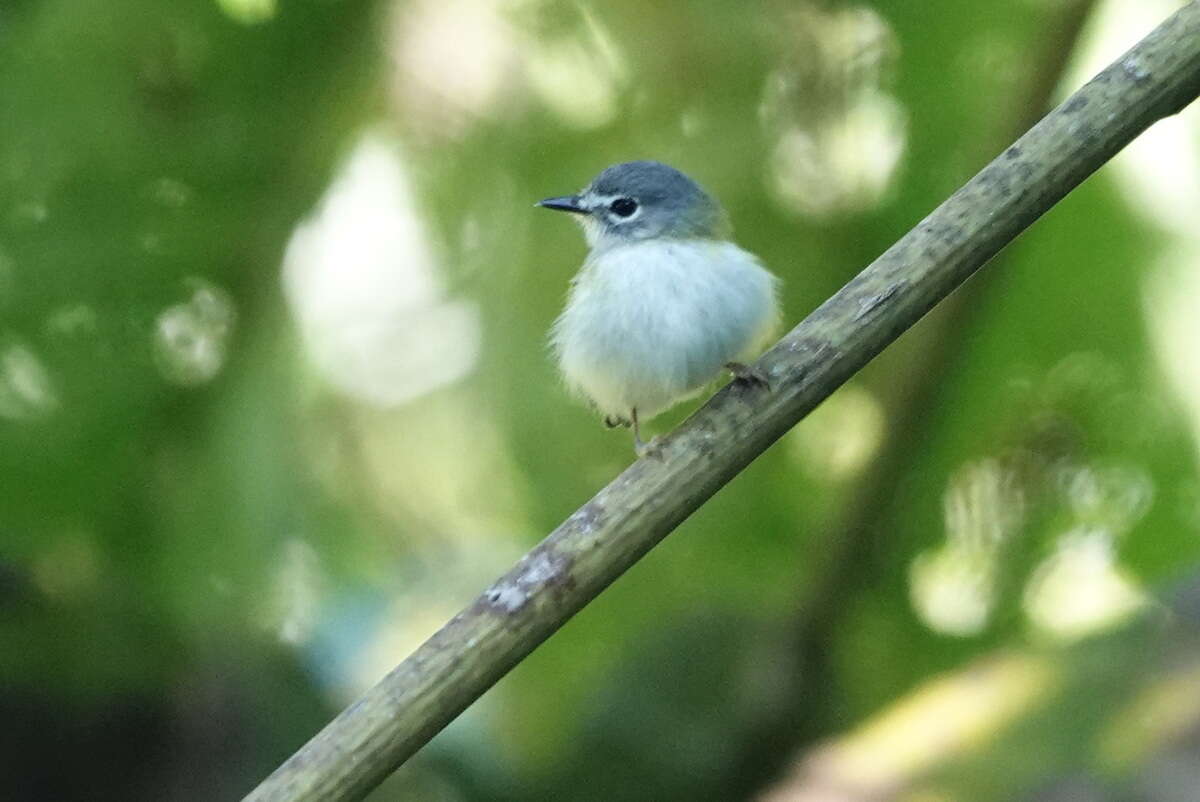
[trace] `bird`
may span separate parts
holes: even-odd
[[[718,201],[685,173],[658,161],[642,160],[609,165],[577,194],[542,199],[535,205],[571,214],[582,226],[589,251],[582,267],[570,282],[565,308],[550,329],[550,345],[567,388],[591,403],[609,427],[624,426],[633,428],[635,454],[642,457],[656,445],[642,440],[641,424],[668,408],[701,392],[727,369],[735,380],[770,387],[765,375],[750,366],[779,324],[779,279],[762,265],[756,256],[733,243],[730,219]]]

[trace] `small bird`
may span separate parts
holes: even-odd
[[[650,447],[641,439],[640,423],[682,400],[696,395],[726,368],[738,380],[766,385],[766,378],[748,366],[779,324],[778,279],[761,265],[755,256],[732,243],[729,219],[718,202],[683,172],[657,161],[632,161],[607,167],[579,194],[544,199],[536,205],[574,214],[583,227],[590,252],[570,287],[566,307],[551,329],[551,342],[567,386],[593,403],[609,427],[633,426],[635,452],[642,456]]]

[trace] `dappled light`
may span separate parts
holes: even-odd
[[[235,312],[232,301],[224,290],[194,278],[184,282],[194,288],[189,299],[183,303],[172,305],[157,316],[155,328],[154,350],[160,372],[167,381],[182,385],[193,385],[210,381],[217,375],[225,361],[228,343],[235,320]]]
[[[787,438],[796,459],[817,479],[834,482],[846,481],[860,474],[871,462],[882,445],[886,436],[885,411],[880,401],[869,391],[857,384],[849,384],[829,399]]]
[[[1057,671],[1049,661],[1032,655],[1000,654],[949,675],[932,679],[875,716],[872,721],[837,740],[815,746],[787,780],[759,798],[763,802],[855,802],[880,799],[956,799],[950,792],[939,792],[936,786],[912,797],[914,787],[941,764],[968,754],[1041,704],[1055,688]]]
[[[1200,443],[1200,363],[1196,358],[1200,348],[1200,328],[1195,324],[1200,317],[1200,237],[1193,242],[1189,236],[1178,243],[1172,252],[1163,255],[1156,271],[1149,275],[1145,283],[1145,310],[1152,312],[1147,321],[1155,347],[1157,359],[1168,381],[1188,413],[1193,438]]]
[[[302,646],[311,638],[319,620],[321,602],[328,593],[319,553],[309,544],[297,538],[283,542],[281,553],[277,558],[272,590],[268,600],[260,614],[264,626],[276,633],[280,641],[291,646]]]
[[[570,128],[591,129],[611,122],[619,107],[619,97],[627,79],[626,58],[600,18],[585,6],[565,6],[563,10],[573,18],[573,24],[538,28],[524,23],[540,16],[550,16],[543,2],[518,3],[507,6],[481,0],[451,0],[447,2],[420,1],[398,8],[394,24],[396,46],[392,88],[400,105],[407,111],[404,122],[423,135],[440,138],[461,136],[488,117],[511,115],[524,105],[541,105],[550,111],[559,123]]]
[[[903,296],[953,232],[897,257],[889,285],[865,299],[845,341],[830,335],[828,309],[759,366],[832,365],[856,342],[891,343],[803,419],[740,417],[822,391],[834,372],[722,373],[696,395],[642,424],[652,445],[639,465],[628,432],[573,396],[558,373],[549,335],[589,249],[572,220],[534,205],[576,191],[608,164],[648,158],[680,168],[725,208],[737,243],[780,279],[781,334],[803,320],[999,154],[1033,171],[1038,155],[1008,149],[1032,122],[1124,52],[1186,0],[1023,0],[1012,5],[871,0],[769,4],[420,0],[44,0],[0,6],[0,709],[14,725],[0,782],[11,800],[239,799],[462,610],[483,610],[504,638],[525,633],[531,605],[562,612],[596,589],[581,577],[616,548],[628,569],[368,797],[375,802],[763,800],[767,802],[1190,802],[1200,774],[1200,107],[1161,120],[1053,208],[907,332],[872,327],[900,296],[917,316],[933,297]],[[536,551],[519,580],[501,576],[566,519],[578,551]],[[616,518],[677,530],[655,547],[604,528]],[[701,443],[679,485],[654,484],[678,443]],[[736,292],[706,298],[705,335]],[[662,231],[664,252],[699,235],[683,225]],[[779,440],[742,469],[732,459],[769,436]],[[1114,73],[1136,83],[1159,78],[1133,60]],[[468,671],[490,643],[474,640],[456,665]],[[702,506],[666,521],[679,497],[708,498]],[[613,479],[644,494],[591,497]],[[716,225],[687,246],[709,259]],[[1108,132],[1076,127],[1078,142],[1100,141]]]
[[[1200,725],[1200,662],[1193,657],[1149,680],[1145,687],[1121,705],[1099,738],[1098,750],[1106,762],[1115,767],[1130,768],[1152,758],[1155,752],[1189,738]],[[1177,769],[1186,776],[1180,790],[1196,788],[1190,777],[1196,770],[1188,765],[1186,755],[1171,755],[1179,762]]]
[[[1089,529],[1081,527],[1062,533],[1053,552],[1033,571],[1025,592],[1024,606],[1033,625],[1045,633],[1064,639],[1074,639],[1122,621],[1146,603],[1146,598],[1131,579],[1123,575],[1116,565],[1112,533],[1103,529]]]
[[[535,93],[555,114],[565,126],[583,129],[595,128],[611,121],[618,110],[618,97],[627,76],[626,60],[596,15],[580,6],[584,36],[573,35],[548,41],[526,40],[524,48],[530,54],[525,64],[525,73]]]
[[[516,74],[519,58],[517,34],[496,3],[477,0],[419,0],[409,4],[396,4],[394,19],[394,66],[390,82],[398,101],[409,113],[406,123],[419,127],[424,133],[441,137],[458,135],[477,118],[494,114]]]
[[[217,4],[230,18],[245,24],[253,24],[265,22],[274,17],[277,12],[277,0],[216,0]]]
[[[0,416],[12,420],[20,420],[48,416],[60,406],[60,400],[55,391],[50,374],[38,357],[28,346],[18,342],[11,342],[0,347]]]
[[[469,373],[478,357],[480,333],[476,310],[471,302],[445,299],[434,246],[428,238],[397,152],[376,135],[368,135],[358,146],[312,220],[303,224],[292,238],[284,266],[285,287],[309,352],[324,377],[344,392],[379,405],[392,405],[413,399]]]
[[[1200,307],[1197,279],[1200,269],[1200,183],[1194,179],[1200,172],[1200,115],[1194,107],[1182,113],[1173,125],[1155,126],[1113,161],[1112,170],[1116,184],[1127,198],[1131,211],[1168,236],[1154,258],[1143,265],[1146,319],[1162,369],[1189,411],[1194,433],[1200,434],[1200,364],[1194,346],[1200,333],[1196,323]],[[1100,6],[1089,41],[1081,49],[1068,80],[1076,83],[1103,61],[1116,57],[1126,45],[1124,31],[1149,28],[1175,5],[1167,0],[1154,0],[1142,3],[1111,1]]]
[[[788,43],[784,63],[767,77],[759,113],[764,128],[775,140],[772,156],[766,165],[767,187],[786,208],[807,216],[826,217],[866,211],[880,202],[889,186],[905,149],[906,116],[902,106],[889,91],[886,83],[897,57],[898,44],[890,26],[876,11],[863,6],[824,10],[804,4],[795,12],[789,29],[798,39]]]
[[[1025,521],[1025,500],[1016,476],[998,460],[987,460],[961,468],[944,494],[945,544],[935,551],[919,555],[911,567],[912,598],[917,611],[929,626],[948,635],[975,635],[985,627],[994,604],[1001,552]]]

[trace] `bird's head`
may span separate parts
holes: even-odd
[[[632,161],[611,166],[602,171],[586,188],[576,195],[548,198],[537,203],[541,207],[573,213],[582,224],[589,244],[595,249],[629,242],[659,238],[726,238],[730,228],[720,204],[685,174],[667,165],[653,161]]]

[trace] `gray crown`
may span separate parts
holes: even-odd
[[[597,242],[655,238],[725,238],[731,232],[726,216],[718,202],[689,177],[677,169],[656,161],[643,160],[616,164],[605,169],[578,195],[546,199],[540,205],[550,208],[579,214]],[[629,201],[637,205],[631,213]]]

